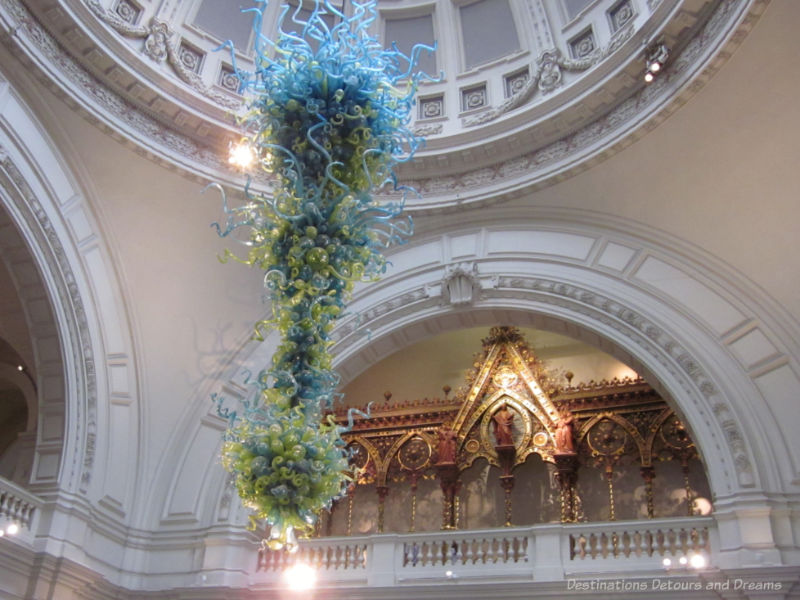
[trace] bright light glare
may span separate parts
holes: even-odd
[[[6,528],[6,533],[10,535],[15,535],[17,534],[19,530],[19,526],[15,523],[10,523]]]
[[[681,556],[679,559],[679,563],[682,565],[686,565],[688,561],[687,557],[685,556]]]
[[[303,591],[313,588],[316,582],[317,574],[315,570],[309,565],[302,563],[297,563],[284,572],[284,578],[289,588],[296,591]]]
[[[713,508],[709,500],[702,497],[698,497],[693,500],[693,510],[695,514],[699,514],[705,516],[711,513]]]
[[[661,63],[657,61],[653,61],[649,66],[651,72],[655,73],[661,70]]]
[[[24,369],[25,368],[21,365],[18,365],[17,368],[18,371],[23,371]]]
[[[662,562],[662,565],[665,567],[670,567],[672,563],[671,559],[669,558],[664,558]]]
[[[647,72],[644,77],[645,81],[648,82],[648,83],[653,81],[654,77],[652,73],[651,72]]]
[[[699,554],[693,554],[689,560],[690,567],[697,569],[701,569],[705,567],[707,563],[706,559],[703,555]]]
[[[234,165],[240,168],[245,169],[251,166],[255,160],[255,154],[252,149],[247,143],[244,142],[232,147],[229,158],[229,163]]]

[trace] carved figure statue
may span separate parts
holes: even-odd
[[[555,436],[555,442],[557,451],[562,454],[571,453],[575,453],[574,438],[574,416],[570,413],[566,413],[558,420]]]
[[[456,445],[457,435],[455,431],[451,429],[449,425],[444,424],[437,430],[438,440],[438,463],[454,463],[456,458]]]
[[[512,432],[514,417],[514,413],[509,409],[507,405],[503,405],[503,407],[493,415],[494,434],[497,446],[510,446],[514,444]]]

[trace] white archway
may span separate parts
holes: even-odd
[[[670,400],[691,428],[703,455],[714,497],[722,554],[717,563],[724,566],[751,564],[797,564],[800,553],[788,533],[800,529],[790,513],[797,508],[798,455],[790,440],[794,418],[778,387],[770,386],[771,379],[794,377],[797,354],[792,347],[797,325],[755,286],[710,255],[679,240],[608,217],[561,210],[521,213],[494,211],[492,225],[462,223],[454,228],[432,232],[391,252],[392,269],[382,281],[359,287],[350,306],[351,317],[336,328],[335,363],[345,383],[385,356],[439,332],[478,325],[513,324],[554,330],[596,345],[636,368]],[[267,366],[278,336],[272,335],[263,344],[248,344],[234,362],[223,391],[240,391],[245,373]],[[466,279],[453,287],[453,277]],[[455,303],[451,291],[461,294]]]
[[[139,443],[139,410],[135,354],[120,285],[101,232],[79,179],[43,124],[22,95],[0,76],[0,201],[17,236],[6,236],[6,241],[14,239],[15,268],[26,285],[23,300],[30,315],[30,330],[37,346],[36,383],[39,400],[35,459],[29,483],[30,490],[53,500],[51,519],[41,519],[41,523],[62,523],[74,517],[95,536],[118,542],[117,523],[129,521],[136,505],[138,471],[134,469]],[[79,536],[48,551],[78,559],[86,555]]]

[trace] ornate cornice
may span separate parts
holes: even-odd
[[[512,110],[530,102],[537,91],[546,94],[553,92],[563,84],[562,71],[577,72],[585,71],[594,66],[621,47],[624,42],[633,37],[635,30],[632,22],[615,34],[611,41],[605,48],[596,50],[588,57],[578,60],[565,57],[559,48],[554,48],[541,53],[535,64],[535,70],[522,88],[498,106],[474,116],[464,119],[464,125],[468,127],[485,124],[498,118]]]
[[[86,0],[86,4],[97,17],[122,36],[134,38],[144,38],[144,54],[149,58],[157,63],[166,61],[172,68],[175,75],[194,90],[221,106],[231,110],[237,110],[241,108],[243,103],[242,99],[237,99],[206,86],[197,74],[186,67],[180,59],[180,52],[173,39],[173,33],[167,23],[156,18],[152,19],[149,26],[134,26],[124,21],[111,12],[104,9],[97,0]]]
[[[142,148],[158,161],[171,169],[177,167],[204,178],[211,177],[226,181],[234,177],[224,159],[215,148],[204,146],[187,136],[163,124],[114,92],[75,61],[38,21],[19,0],[0,0],[0,24],[10,33],[0,38],[19,59],[22,50],[22,60],[34,68],[37,75],[52,91],[74,102],[95,123],[98,118],[101,127],[114,134],[122,134],[125,142],[137,151]]]
[[[688,43],[665,72],[650,85],[642,84],[634,94],[598,118],[545,145],[530,140],[531,144],[517,143],[519,147],[532,149],[512,157],[504,156],[501,162],[443,176],[416,178],[411,168],[403,182],[417,191],[424,200],[410,202],[409,210],[461,210],[467,204],[475,207],[498,201],[498,196],[519,195],[523,191],[544,187],[575,173],[609,156],[627,136],[636,139],[655,127],[703,86],[720,67],[724,60],[709,61],[708,56],[728,38],[728,47],[737,46],[759,18],[768,0],[758,0],[752,3],[748,11],[742,11],[743,5],[732,0],[720,3],[710,19]],[[484,113],[486,120],[492,120],[522,104],[526,94],[531,95],[543,77],[540,69],[521,92],[521,99],[509,98],[507,109],[502,106]],[[546,54],[539,58],[544,65],[551,65],[554,69],[562,63],[576,70],[584,65],[579,61],[564,61],[556,50],[553,56]],[[731,23],[741,19],[733,34],[730,30]]]
[[[620,47],[633,44],[636,34],[627,26],[621,29],[606,47],[580,60],[565,59],[559,50],[542,53],[530,81],[518,93],[498,107],[467,119],[467,130],[480,129],[481,153],[462,143],[458,135],[440,137],[411,164],[400,168],[401,179],[421,192],[425,199],[409,201],[409,211],[439,211],[489,203],[555,182],[597,162],[623,146],[629,137],[637,137],[655,126],[699,88],[715,72],[756,21],[768,0],[754,0],[748,3],[728,0],[721,2],[708,20],[693,36],[663,75],[648,87],[640,87],[632,97],[618,103],[596,120],[578,119],[578,128],[556,114],[567,134],[554,138],[536,133],[546,120],[536,117],[539,105],[531,100],[537,90],[544,93],[558,85],[558,72],[587,70]],[[114,91],[73,58],[19,0],[0,0],[0,21],[5,20],[6,44],[24,53],[47,83],[78,103],[81,108],[111,131],[122,133],[129,142],[145,149],[163,163],[199,175],[233,183],[242,179],[230,171],[219,153],[221,140],[236,137],[232,122],[225,126],[212,119],[197,127],[196,116],[188,118],[181,109],[172,121],[150,107],[144,111],[128,90],[124,96]],[[156,61],[167,61],[177,77],[196,92],[211,100],[220,116],[240,101],[206,86],[181,64],[168,24],[156,20],[145,26],[126,23],[92,0],[85,0],[86,10],[120,36],[151,41],[143,52]],[[420,124],[416,127],[421,134],[436,135],[443,130],[442,123]],[[194,123],[191,135],[184,133],[187,123]],[[212,146],[203,146],[204,140],[214,140]],[[725,52],[717,52],[727,42]]]

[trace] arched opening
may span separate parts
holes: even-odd
[[[793,527],[777,510],[764,512],[748,503],[753,491],[763,490],[780,505],[786,466],[793,463],[782,436],[764,436],[760,432],[776,429],[768,399],[736,351],[737,337],[724,335],[758,321],[759,330],[777,332],[780,315],[768,312],[769,300],[736,274],[695,248],[666,247],[626,222],[598,224],[583,215],[567,211],[544,211],[534,225],[528,213],[521,227],[512,222],[490,227],[467,223],[456,229],[420,238],[392,254],[393,270],[380,284],[359,288],[351,305],[351,315],[336,330],[335,363],[345,386],[392,354],[444,333],[499,324],[539,329],[566,335],[600,349],[639,373],[672,409],[696,444],[706,467],[709,497],[703,496],[693,477],[704,472],[690,464],[688,478],[697,512],[708,514],[708,501],[713,501],[715,523],[719,523],[720,555],[732,565],[744,560],[780,560],[775,541],[780,535],[772,519]],[[623,481],[623,515],[644,511],[647,479],[639,472],[635,487]],[[681,464],[676,461],[653,465],[653,494],[663,494],[663,484],[687,480]],[[246,365],[266,365],[276,340],[269,337],[266,343],[243,348]],[[686,494],[676,490],[671,504],[654,502],[653,511],[689,510]],[[447,292],[454,277],[470,279],[469,293],[454,300]],[[747,290],[747,302],[724,291],[731,279]],[[782,350],[781,334],[769,337]],[[241,381],[240,372],[231,372],[231,382]],[[712,274],[699,259],[716,266]],[[457,254],[463,261],[455,264],[450,257]],[[603,473],[604,489],[608,498],[608,482]],[[729,524],[741,521],[739,530]]]
[[[13,383],[5,379],[0,379],[0,460],[9,448],[18,438],[19,434],[26,430],[28,415],[27,403],[24,393]]]
[[[33,378],[19,353],[5,339],[0,338],[0,476],[23,486],[28,483],[32,466],[36,432],[37,399]]]
[[[673,411],[674,401],[661,395],[632,368],[605,351],[573,337],[535,328],[473,327],[442,332],[410,345],[377,362],[343,387],[346,406],[372,412],[369,419],[356,419],[354,429],[344,437],[355,447],[354,464],[361,468],[355,486],[318,531],[321,536],[434,531],[442,529],[481,529],[560,522],[595,522],[696,516],[695,499],[710,505],[711,496],[703,461],[684,421]],[[570,449],[558,446],[558,423],[569,416],[573,420]],[[451,430],[457,450],[446,450],[443,439]],[[559,479],[570,472],[568,497]],[[509,432],[501,439],[498,423],[507,423]],[[565,471],[564,458],[572,465]]]
[[[11,185],[4,186],[0,170],[0,198],[8,202],[0,211],[0,227],[4,232],[0,245],[4,259],[0,264],[1,303],[6,307],[0,341],[0,381],[5,381],[3,407],[0,411],[8,424],[0,427],[8,436],[5,452],[0,457],[0,475],[23,487],[55,485],[60,474],[66,422],[65,377],[60,340],[50,293],[42,277],[37,257],[33,255],[17,220],[21,215],[15,211],[19,205],[27,208],[25,201]],[[42,434],[49,439],[43,443]]]

